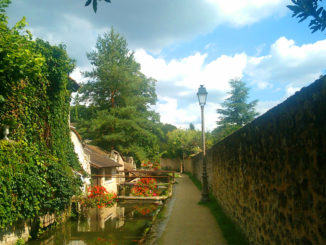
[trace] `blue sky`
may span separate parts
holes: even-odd
[[[79,82],[85,81],[80,72],[91,68],[85,54],[95,46],[97,36],[109,30],[112,26],[127,39],[130,49],[134,50],[136,60],[141,64],[143,73],[156,79],[157,94],[159,99],[155,109],[161,116],[161,121],[181,127],[186,127],[193,122],[199,130],[200,122],[200,109],[195,95],[200,84],[207,86],[208,100],[205,109],[206,127],[209,131],[215,128],[218,117],[216,110],[227,96],[229,89],[228,80],[240,77],[250,88],[250,100],[259,99],[257,110],[262,114],[304,86],[308,85],[326,71],[326,33],[317,32],[311,35],[307,21],[299,24],[291,17],[291,13],[285,6],[291,2],[287,0],[169,0],[162,1],[146,0],[112,0],[112,5],[101,1],[96,15],[91,8],[83,6],[85,1],[77,0],[27,0],[14,0],[8,10],[11,25],[25,15],[33,35],[47,40],[54,44],[65,43],[70,56],[77,60],[77,67],[72,76]]]

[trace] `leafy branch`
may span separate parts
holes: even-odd
[[[295,17],[299,19],[299,23],[305,20],[309,17],[310,17],[314,18],[310,21],[309,28],[312,30],[312,34],[313,33],[319,30],[324,31],[326,27],[326,10],[322,7],[320,6],[320,2],[322,2],[322,0],[291,0],[293,4],[294,5],[288,5],[287,7],[293,12],[292,17]]]
[[[85,6],[89,6],[92,2],[94,12],[96,13],[97,11],[97,2],[98,0],[87,0],[85,4]],[[103,1],[111,3],[111,0],[105,0]],[[102,0],[99,0],[100,1]]]

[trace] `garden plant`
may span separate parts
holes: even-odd
[[[88,188],[88,195],[87,197],[83,197],[79,200],[82,207],[82,209],[94,208],[95,207],[99,208],[106,207],[111,207],[117,200],[117,194],[112,192],[108,192],[105,187],[101,186],[92,186]]]
[[[157,184],[157,180],[153,178],[141,178],[135,185],[131,190],[131,195],[134,196],[147,197],[158,196],[157,189],[158,191]]]

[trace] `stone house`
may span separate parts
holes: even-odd
[[[124,173],[124,168],[125,162],[121,156],[118,152],[113,150],[109,153],[96,146],[90,145],[85,145],[84,147],[85,153],[90,156],[90,163],[92,179],[94,185],[104,186],[109,192],[113,192],[117,193],[119,184],[125,182]]]
[[[118,187],[119,184],[125,181],[124,175],[125,165],[130,167],[130,162],[126,163],[120,153],[114,150],[109,153],[105,151],[99,147],[87,144],[83,144],[82,138],[81,137],[74,127],[70,127],[71,140],[74,146],[75,153],[77,154],[80,163],[83,169],[82,173],[74,172],[79,175],[80,175],[83,182],[83,186],[82,189],[83,193],[87,194],[87,188],[91,185],[98,185],[103,186],[110,192],[117,193]],[[82,177],[86,174],[89,177]]]

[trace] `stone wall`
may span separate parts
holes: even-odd
[[[179,172],[181,167],[182,159],[176,158],[177,159],[173,159],[161,158],[160,161],[161,168],[164,170],[168,170],[175,171]],[[185,158],[184,161],[184,169],[186,165],[189,166],[191,165],[192,160],[190,159]]]
[[[181,161],[183,160],[179,159],[171,159],[161,158],[160,162],[161,168],[161,169],[166,170],[176,171],[180,171]]]
[[[215,145],[208,151],[207,156],[210,189],[226,212],[242,229],[249,239],[251,244],[326,244],[326,78],[323,77],[258,118],[246,126]],[[201,180],[201,172],[202,156],[198,155],[193,158],[191,163],[187,164],[185,170],[194,174],[197,178]]]
[[[17,244],[18,241],[22,242],[23,239],[25,242],[29,240],[32,232],[35,232],[32,227],[35,227],[35,225],[32,225],[30,220],[25,222],[18,222],[12,226],[8,226],[7,228],[0,230],[0,245],[13,245]],[[47,214],[41,217],[39,217],[39,221],[40,227],[45,228],[55,223],[56,222],[60,223],[65,221],[70,211],[67,211],[63,213],[58,215],[52,214]]]
[[[15,245],[19,239],[26,241],[28,240],[31,228],[29,227],[31,226],[24,222],[17,224],[13,227],[8,227],[2,230],[0,230],[0,245]]]

